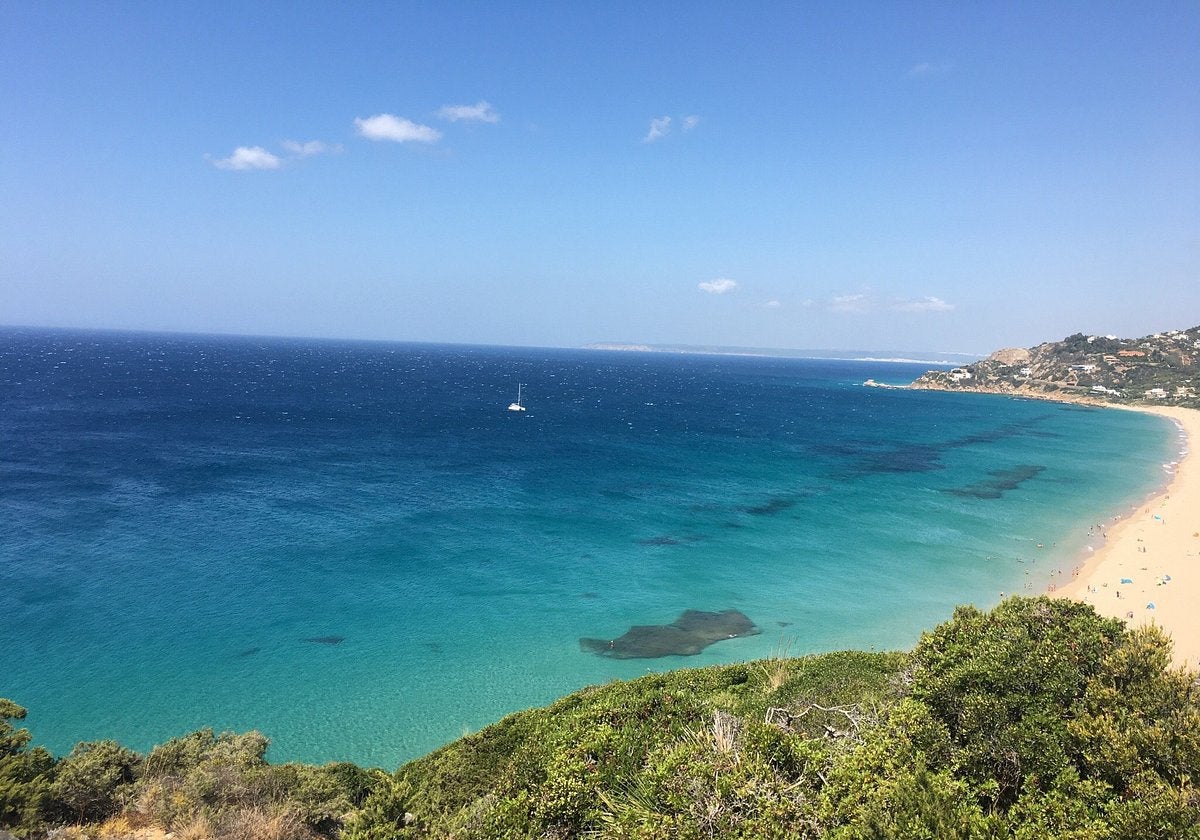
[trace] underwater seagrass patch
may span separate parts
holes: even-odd
[[[988,479],[963,487],[946,489],[944,492],[963,497],[983,499],[998,499],[1006,492],[1013,490],[1044,471],[1045,467],[1041,465],[1020,465],[1012,468],[990,471]]]
[[[755,635],[762,632],[746,615],[737,610],[730,609],[719,612],[686,610],[674,622],[664,625],[641,625],[632,627],[617,639],[580,638],[581,649],[606,657],[619,659],[638,658],[655,658],[674,655],[695,655],[713,643],[726,639]]]
[[[306,637],[303,641],[310,643],[330,646],[339,645],[345,640],[343,636],[330,635],[328,636]]]

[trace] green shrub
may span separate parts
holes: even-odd
[[[131,793],[143,761],[138,754],[111,740],[78,743],[70,754],[58,763],[50,791],[55,804],[77,823],[99,822],[115,814],[123,807]]]
[[[1100,779],[1124,796],[1135,779],[1154,778],[1175,789],[1200,776],[1200,690],[1192,673],[1170,670],[1170,642],[1156,626],[1129,631],[1123,644],[1106,656],[1084,694],[1081,709],[1067,724],[1081,771],[1091,778]]]
[[[307,831],[333,836],[340,828],[345,818],[367,799],[386,774],[343,763],[315,766],[291,763],[271,766],[264,758],[269,741],[258,732],[216,735],[208,728],[156,747],[145,760],[145,772],[138,791],[138,810],[166,828],[181,829],[201,819],[215,831],[238,832],[234,827],[247,820],[256,824],[301,825]]]
[[[831,758],[824,723],[833,720],[846,727],[845,717],[824,718],[819,711],[797,719],[794,733],[763,722],[770,707],[804,708],[811,704],[875,707],[896,696],[896,673],[908,662],[906,655],[850,653],[771,661],[768,666],[741,664],[671,672],[585,689],[544,708],[520,712],[399,769],[393,786],[376,789],[346,833],[355,840],[408,836],[469,838],[578,836],[597,831],[628,837],[686,836],[690,825],[708,825],[720,836],[796,836],[797,826],[811,826],[815,786]],[[715,723],[718,711],[731,729],[721,732]]]
[[[31,735],[28,730],[15,728],[11,723],[26,718],[26,709],[9,700],[0,697],[0,828],[31,831],[43,824],[50,801],[50,785],[54,770],[55,759],[42,747],[28,748]]]
[[[1028,780],[1053,780],[1070,765],[1070,741],[1065,713],[1080,701],[1091,678],[1098,673],[1103,659],[1119,645],[1123,630],[1119,622],[1098,616],[1090,606],[1067,600],[1009,598],[987,614],[972,607],[958,607],[952,620],[924,635],[914,653],[912,697],[926,705],[947,730],[954,748],[953,761],[962,777],[1002,807],[1013,804]]]
[[[825,836],[832,840],[875,840],[880,837],[892,840],[941,840],[948,837],[957,840],[984,840],[992,835],[989,820],[971,795],[968,785],[948,771],[930,771],[919,757],[912,766],[906,766],[866,787],[866,795],[849,821],[830,830]]]
[[[269,741],[257,731],[244,734],[223,733],[217,737],[210,728],[173,740],[154,748],[145,760],[144,775],[138,791],[138,809],[166,828],[181,828],[200,816],[217,825],[229,812],[253,805],[266,793],[267,764],[264,757]]]

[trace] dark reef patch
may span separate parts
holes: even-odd
[[[796,503],[795,499],[784,497],[773,497],[761,504],[755,505],[743,506],[738,509],[743,512],[760,516],[773,515],[794,507]]]
[[[860,470],[869,473],[897,473],[926,472],[942,469],[941,452],[937,446],[918,444],[894,448],[889,451],[868,454],[860,460]]]
[[[620,637],[612,640],[585,638],[580,639],[581,648],[599,655],[619,659],[695,655],[713,643],[725,639],[755,635],[761,632],[748,617],[739,611],[730,609],[720,612],[686,610],[672,624],[634,626]]]
[[[948,489],[944,491],[953,495],[982,499],[996,499],[1001,497],[1003,493],[1014,489],[1044,471],[1045,467],[1041,465],[1020,465],[1012,468],[991,471],[988,479],[962,487]]]
[[[864,450],[869,449],[876,444],[865,439],[850,439],[828,443],[811,444],[806,448],[815,454],[824,456],[854,458],[860,456]]]
[[[331,635],[329,636],[305,637],[303,641],[316,644],[329,645],[340,645],[346,638],[342,636]]]
[[[72,598],[77,593],[78,587],[72,584],[65,584],[53,579],[33,579],[25,581],[17,581],[17,585],[9,591],[14,593],[18,601],[24,605],[31,606],[46,604],[62,599]]]
[[[679,545],[704,541],[709,538],[702,535],[696,534],[685,534],[680,536],[666,535],[662,535],[636,540],[637,544],[645,546],[664,546]]]
[[[645,546],[664,546],[677,545],[681,544],[681,540],[675,538],[668,535],[661,535],[653,537],[638,539],[637,544]]]
[[[1037,416],[1021,422],[1010,423],[991,429],[940,442],[926,443],[898,443],[888,448],[873,448],[870,443],[849,452],[843,443],[838,453],[852,455],[856,462],[853,473],[861,475],[879,473],[912,473],[927,472],[943,469],[942,456],[945,452],[964,447],[989,444],[1012,437],[1026,437],[1053,438],[1059,435],[1036,427],[1052,415],[1047,414]]]
[[[261,651],[261,647],[251,647],[241,651],[239,654],[240,657],[246,657],[254,655]]]

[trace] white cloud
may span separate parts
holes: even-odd
[[[852,313],[858,313],[867,311],[871,306],[872,302],[868,295],[861,293],[835,296],[830,300],[828,309],[835,312]]]
[[[781,305],[781,301],[773,299],[768,301],[763,305],[767,308],[779,308]]]
[[[247,147],[243,146],[236,148],[229,157],[216,159],[212,159],[213,165],[220,169],[239,171],[254,170],[269,170],[278,169],[282,163],[280,158],[260,146]]]
[[[407,119],[385,113],[366,118],[356,118],[354,122],[361,136],[374,140],[384,140],[396,142],[414,142],[433,143],[441,138],[441,133],[432,127],[415,123]]]
[[[833,296],[825,304],[827,310],[832,312],[856,314],[883,311],[922,313],[929,312],[947,312],[955,309],[955,305],[935,296],[927,296],[917,299],[904,299],[894,298],[890,300],[882,299],[871,291],[863,292]]]
[[[341,153],[342,147],[338,144],[328,144],[322,141],[315,140],[304,142],[289,140],[283,140],[281,146],[295,158],[304,158],[322,154],[328,154]]]
[[[649,130],[643,139],[643,142],[648,143],[653,142],[664,137],[669,133],[672,120],[671,116],[664,116],[659,118],[651,119]]]
[[[954,304],[949,303],[937,297],[931,296],[927,296],[919,300],[902,302],[896,305],[895,308],[900,311],[911,312],[944,312],[951,311],[955,308]]]
[[[445,105],[438,111],[438,115],[441,119],[453,122],[464,121],[491,123],[496,123],[500,121],[500,115],[487,101],[481,101],[473,105]]]
[[[738,285],[736,281],[726,278],[720,278],[708,281],[703,281],[698,284],[698,288],[710,294],[725,294],[734,289]]]
[[[668,115],[651,119],[647,134],[643,137],[642,142],[647,143],[654,142],[670,134],[674,123],[674,118]],[[678,125],[683,134],[689,132],[700,124],[702,118],[697,115],[687,115],[679,118]]]

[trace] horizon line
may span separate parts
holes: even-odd
[[[276,333],[209,331],[181,329],[2,323],[0,331],[26,330],[49,332],[85,332],[121,334],[293,340],[446,346],[666,353],[702,355],[753,356],[788,358],[802,358],[855,361],[900,362],[947,364],[952,362],[899,357],[896,353],[912,353],[983,358],[988,354],[961,351],[927,350],[894,351],[851,348],[748,347],[734,345],[704,345],[598,341],[568,345],[546,344],[519,344],[421,339],[384,338]],[[843,353],[882,354],[877,356],[806,356],[805,353]]]

